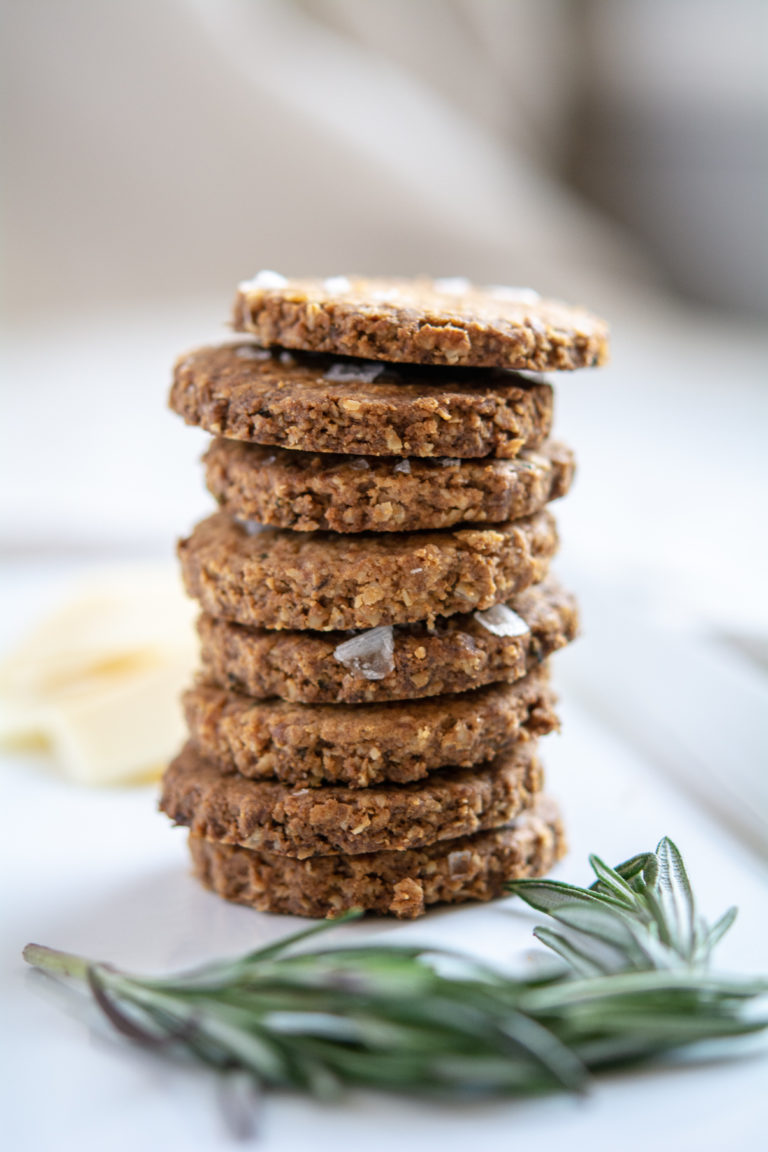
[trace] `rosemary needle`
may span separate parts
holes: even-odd
[[[699,916],[682,857],[672,841],[664,838],[656,849],[611,868],[594,855],[589,860],[596,879],[589,889],[541,879],[510,882],[508,889],[553,922],[534,931],[539,941],[558,955],[557,965],[528,978],[509,976],[474,959],[430,948],[391,945],[307,946],[311,937],[331,931],[339,921],[323,922],[240,958],[218,961],[173,977],[137,977],[100,963],[30,943],[23,953],[34,967],[84,983],[111,1023],[131,1040],[208,1064],[229,1077],[250,1078],[255,1090],[283,1086],[327,1098],[350,1086],[432,1095],[527,1094],[557,1089],[584,1090],[591,1070],[655,1056],[699,1041],[744,1035],[768,1027],[768,1016],[760,998],[768,994],[768,979],[717,976],[709,970],[712,951],[736,918],[731,908],[711,927]]]

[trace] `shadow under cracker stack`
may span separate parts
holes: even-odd
[[[576,603],[549,571],[558,538],[548,504],[567,493],[575,471],[572,450],[551,440],[553,386],[534,372],[593,367],[607,360],[608,329],[601,319],[526,289],[472,286],[466,280],[380,280],[343,277],[293,281],[266,271],[238,287],[233,326],[251,338],[191,352],[176,362],[170,402],[176,413],[214,436],[205,458],[207,484],[220,508],[178,545],[185,587],[201,606],[202,668],[184,700],[190,740],[165,773],[160,807],[178,824],[189,828],[193,867],[201,882],[225,898],[271,912],[334,917],[353,907],[404,917],[420,916],[430,904],[492,899],[514,878],[543,875],[565,851],[558,807],[543,790],[538,738],[557,727],[547,658],[577,636]]]

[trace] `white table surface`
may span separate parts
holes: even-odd
[[[13,1149],[131,1152],[178,1148],[206,1150],[231,1147],[210,1075],[166,1064],[112,1036],[85,1002],[63,996],[55,983],[25,968],[19,952],[29,940],[79,952],[144,972],[181,968],[203,958],[238,953],[294,928],[301,922],[227,905],[199,888],[188,873],[184,833],[157,813],[155,789],[87,790],[73,787],[27,762],[6,756],[2,764],[5,825],[0,849],[3,925],[0,964],[3,1065],[3,1127]],[[543,1148],[566,1142],[569,1149],[637,1149],[714,1150],[762,1147],[768,1117],[765,1090],[768,1074],[768,1043],[751,1041],[736,1046],[752,1055],[726,1060],[699,1059],[600,1078],[587,1100],[556,1097],[534,1101],[442,1106],[360,1093],[328,1106],[286,1095],[265,1101],[258,1147],[266,1152],[416,1147],[447,1150],[534,1140]],[[668,780],[655,764],[612,733],[568,691],[562,703],[563,733],[544,744],[551,788],[561,797],[570,831],[571,852],[557,874],[576,883],[587,879],[586,853],[595,851],[614,863],[670,834],[682,849],[711,919],[735,899],[742,914],[719,952],[721,967],[745,972],[768,971],[768,935],[765,918],[768,883],[757,857]],[[509,899],[496,904],[438,911],[411,925],[384,921],[338,929],[339,937],[421,940],[469,949],[503,964],[530,946],[533,916]],[[18,570],[5,584],[6,632],[11,633],[62,584],[61,565]],[[580,661],[577,647],[562,656],[565,683],[578,680]]]

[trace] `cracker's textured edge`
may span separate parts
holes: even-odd
[[[534,740],[516,744],[492,763],[435,772],[422,781],[402,785],[385,783],[371,789],[340,786],[294,789],[275,781],[254,781],[228,771],[202,756],[190,742],[167,768],[163,781],[160,808],[174,821],[206,839],[296,857],[406,850],[504,825],[530,806],[542,788],[543,774]]]
[[[492,760],[518,741],[545,734],[558,727],[554,696],[543,666],[511,685],[502,684],[448,696],[380,704],[305,705],[276,700],[257,701],[201,680],[184,694],[183,702],[188,731],[203,755],[228,770],[255,779],[275,779],[292,787],[338,784],[360,788],[383,783],[410,783],[444,767],[467,767]]]
[[[608,359],[608,325],[588,311],[540,298],[521,308],[518,304],[511,307],[474,289],[464,300],[434,295],[432,281],[401,282],[410,299],[407,305],[373,299],[379,282],[356,281],[357,299],[325,292],[320,282],[296,281],[283,288],[240,286],[233,307],[234,329],[253,333],[261,344],[389,361],[538,371],[567,370],[603,365]],[[368,283],[372,294],[367,300],[358,294]]]
[[[531,517],[498,525],[423,533],[386,533],[357,537],[330,533],[304,534],[269,528],[255,535],[221,511],[196,525],[191,535],[180,542],[177,549],[186,590],[208,614],[254,627],[324,631],[407,624],[473,610],[488,608],[543,580],[558,544],[555,520],[546,508]]]
[[[555,803],[546,796],[509,826],[421,849],[354,856],[316,857],[302,861],[274,854],[214,843],[192,835],[189,842],[195,876],[207,887],[225,899],[267,912],[318,918],[334,918],[353,908],[410,919],[422,915],[431,904],[489,900],[504,895],[504,885],[510,880],[543,875],[565,854],[566,844],[563,826]]]
[[[216,436],[258,444],[314,452],[408,457],[515,458],[523,447],[538,447],[552,431],[553,387],[544,380],[527,380],[510,373],[491,373],[488,378],[455,385],[449,377],[439,381],[432,369],[426,382],[384,384],[359,379],[333,383],[305,363],[283,364],[284,354],[256,363],[237,354],[254,350],[254,345],[201,347],[177,360],[169,401],[171,408],[189,424],[201,427]]]
[[[275,527],[304,532],[325,530],[343,533],[439,530],[463,523],[490,524],[527,517],[539,511],[546,503],[566,495],[575,472],[574,454],[565,445],[548,442],[535,452],[524,451],[512,461],[489,458],[474,460],[414,458],[406,462],[390,457],[344,456],[291,451],[216,438],[203,457],[208,490],[231,516]]]
[[[221,688],[231,688],[257,699],[279,698],[309,704],[379,702],[421,698],[466,691],[495,682],[513,683],[577,637],[579,625],[578,608],[574,597],[551,579],[541,585],[532,586],[509,603],[530,627],[520,636],[500,637],[485,629],[473,615],[458,615],[439,622],[433,632],[421,624],[393,629],[393,668],[380,679],[370,679],[335,658],[335,647],[347,639],[349,634],[255,630],[202,614],[198,621],[203,667],[206,675]]]

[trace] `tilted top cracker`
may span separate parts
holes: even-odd
[[[500,286],[477,288],[464,279],[371,279],[336,276],[322,280],[289,280],[275,272],[264,271],[239,286],[234,308],[234,326],[237,331],[252,332],[264,346],[274,345],[398,362],[494,367],[521,370],[567,370],[604,364],[608,356],[608,327],[604,321],[582,309],[541,297],[531,289]]]

